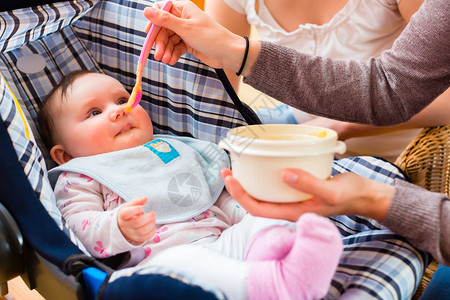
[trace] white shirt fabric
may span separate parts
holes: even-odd
[[[281,27],[272,16],[265,5],[263,0],[224,0],[228,5],[239,13],[247,16],[247,21],[255,27],[262,40],[268,41],[298,50],[307,54],[322,56],[338,59],[361,59],[366,60],[370,58],[379,56],[383,50],[390,49],[394,41],[400,34],[406,25],[405,21],[398,11],[398,0],[349,0],[345,6],[327,23],[322,25],[310,24],[301,24],[296,30],[288,32]],[[393,161],[414,137],[419,133],[419,129],[397,131],[392,133],[369,137],[348,139],[346,143],[348,148],[347,155],[365,155],[380,156],[389,160]],[[311,120],[313,116],[299,111],[294,114],[299,123]],[[259,15],[255,9],[255,1],[259,1]],[[283,102],[283,98],[278,100]]]

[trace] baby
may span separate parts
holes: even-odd
[[[342,241],[337,228],[326,219],[312,214],[305,214],[295,223],[254,217],[245,213],[223,188],[223,182],[219,175],[219,168],[228,167],[228,157],[215,144],[190,138],[154,134],[150,117],[140,105],[130,112],[126,112],[125,108],[129,95],[121,83],[109,76],[89,71],[76,71],[64,77],[43,103],[38,116],[40,131],[53,159],[59,166],[48,173],[54,188],[58,206],[70,226],[92,255],[96,257],[106,257],[128,251],[142,254],[140,266],[163,266],[213,284],[222,290],[229,299],[312,299],[325,297],[342,251]]]

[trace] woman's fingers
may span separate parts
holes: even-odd
[[[222,178],[224,179],[228,176],[232,176],[232,171],[230,169],[226,168],[222,168],[220,171]]]
[[[183,28],[183,19],[181,19],[169,12],[166,12],[157,8],[153,7],[146,7],[144,10],[144,16],[152,23],[162,27],[170,29],[170,30]]]
[[[164,53],[163,53],[161,58],[160,59],[162,62],[167,64],[173,60],[172,58],[174,54],[174,50],[182,40],[181,39],[178,35],[173,34],[169,36],[164,47]],[[158,56],[155,56],[155,59],[159,59],[160,53],[158,53]],[[178,61],[179,57],[178,58],[177,56],[176,61]]]
[[[251,214],[257,216],[271,218],[281,219],[285,219],[293,221],[296,221],[301,213],[302,213],[299,209],[298,203],[294,204],[290,203],[281,203],[261,201],[254,198],[248,195],[236,179],[230,175],[227,175],[225,179],[226,188],[233,198],[237,201]],[[225,171],[225,175],[229,172]]]
[[[284,182],[293,188],[305,193],[312,195],[317,198],[323,199],[327,202],[331,204],[336,201],[336,197],[338,193],[337,187],[335,183],[329,180],[320,179],[309,173],[300,169],[288,169],[283,170],[281,175]]]

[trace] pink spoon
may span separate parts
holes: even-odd
[[[154,42],[161,28],[162,27],[152,24],[150,29],[147,35],[142,49],[140,55],[137,68],[136,75],[136,83],[128,100],[126,107],[126,111],[130,111],[134,109],[139,103],[142,97],[142,85],[141,87],[143,71],[150,52]],[[172,8],[172,1],[168,0],[161,9],[168,11]]]

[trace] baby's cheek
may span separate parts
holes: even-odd
[[[101,131],[97,131],[93,128],[91,131],[87,129],[84,136],[80,137],[76,140],[76,144],[73,146],[77,149],[78,156],[83,156],[94,155],[98,154],[112,151],[111,146],[109,141],[108,132],[105,130]]]
[[[152,126],[151,119],[148,113],[143,107],[139,106],[137,108],[136,106],[135,112],[137,116],[136,116],[143,124],[144,125],[148,126]]]

